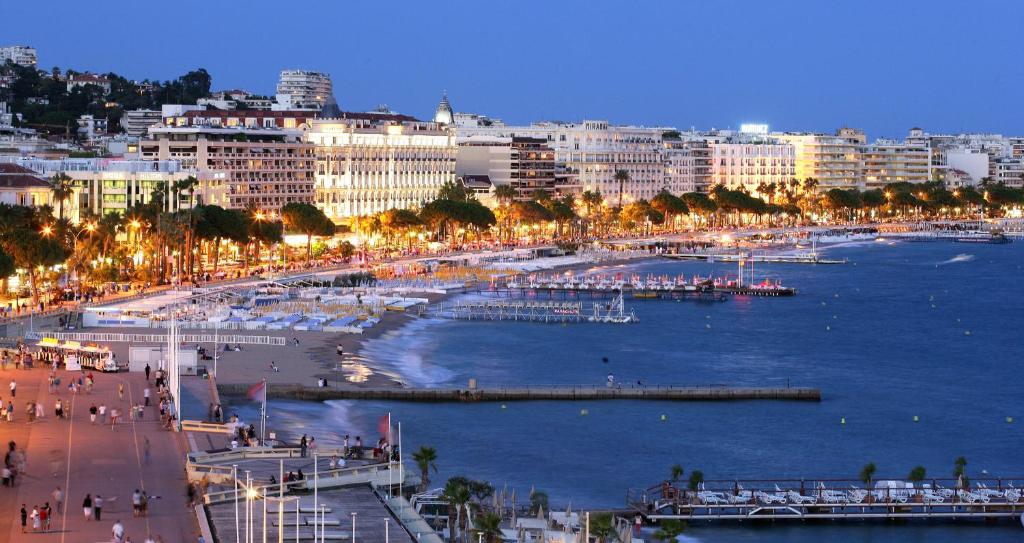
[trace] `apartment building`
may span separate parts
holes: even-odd
[[[468,126],[455,126],[459,139],[479,135],[498,137],[526,137],[546,140],[555,153],[555,161],[564,167],[566,172],[576,176],[575,181],[581,191],[600,191],[610,205],[618,205],[620,182],[614,178],[617,171],[625,171],[629,178],[621,185],[623,205],[641,199],[652,199],[665,185],[665,166],[662,155],[662,134],[671,128],[653,128],[630,126],[614,126],[603,120],[585,120],[579,123],[537,123],[527,126],[486,125]]]
[[[824,191],[834,188],[844,189],[863,188],[859,144],[839,136],[819,134],[789,133],[772,134],[778,140],[793,146],[795,153],[795,176],[799,179],[816,178],[819,190]]]
[[[194,171],[209,182],[201,191],[203,202],[233,209],[241,209],[251,206],[261,210],[277,211],[286,203],[297,202],[313,203],[315,193],[313,145],[303,141],[302,133],[299,129],[268,128],[243,126],[209,126],[195,124],[182,126],[154,126],[139,144],[140,157],[145,160],[179,160],[183,168]]]
[[[328,74],[320,72],[301,70],[282,70],[276,89],[276,98],[279,109],[288,110],[302,109],[320,111],[326,104],[334,103],[332,79]]]
[[[865,189],[881,188],[888,184],[905,182],[912,183],[923,183],[930,180],[930,154],[928,148],[903,144],[889,140],[879,140],[872,144],[863,146],[861,150],[861,156]]]
[[[1024,187],[1024,157],[1004,157],[994,160],[995,170],[995,174],[993,178],[997,183],[1001,183],[1009,187],[1020,188]]]
[[[530,198],[538,191],[546,192],[553,197],[557,194],[555,152],[547,143],[547,139],[524,137],[501,138],[488,136],[474,136],[458,142],[456,165],[456,174],[465,178],[479,179],[479,176],[486,176],[494,187],[503,186],[510,186],[516,190],[517,198],[524,199]]]
[[[455,181],[456,157],[457,149],[453,133],[444,126],[437,123],[420,121],[410,116],[382,113],[343,113],[339,118],[311,120],[306,136],[306,142],[315,147],[315,169],[316,203],[336,223],[352,217],[370,215],[394,208],[415,208],[435,198],[443,183]]]
[[[22,66],[36,68],[38,61],[37,52],[35,48],[28,46],[18,45],[0,47],[0,65],[4,64],[9,61]]]
[[[794,145],[767,138],[731,138],[724,141],[710,142],[712,172],[711,179],[713,185],[722,185],[732,190],[743,189],[751,194],[768,200],[772,195],[762,193],[761,188],[767,185],[783,186],[796,176],[796,153]]]
[[[157,110],[140,109],[136,110],[125,111],[120,120],[121,127],[127,135],[134,137],[140,137],[146,134],[150,126],[161,123],[161,112]]]

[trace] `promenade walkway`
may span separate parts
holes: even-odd
[[[27,455],[26,468],[13,488],[0,487],[0,540],[11,541],[86,543],[110,541],[112,525],[120,519],[132,541],[143,542],[148,535],[159,536],[165,542],[194,542],[198,538],[194,518],[186,505],[186,487],[183,461],[185,450],[181,434],[162,430],[156,405],[146,407],[143,421],[129,421],[130,405],[143,403],[144,376],[140,374],[95,374],[95,385],[91,394],[82,391],[73,396],[67,388],[70,379],[78,378],[79,372],[58,371],[61,382],[59,394],[49,394],[46,382],[48,369],[16,370],[9,368],[0,374],[0,397],[9,401],[9,381],[17,379],[16,411],[13,423],[0,422],[0,443],[12,441]],[[34,505],[41,506],[49,501],[55,513],[49,532],[23,534],[18,513],[23,503],[30,513]],[[85,521],[82,503],[86,494],[103,496],[102,520]],[[143,488],[149,497],[149,516],[134,518],[132,512],[132,492]],[[28,401],[40,402],[45,410],[45,418],[28,423],[25,409]],[[89,409],[93,405],[105,404],[108,411],[107,424],[91,424]],[[55,417],[54,405],[58,396],[70,407],[71,416],[61,421]],[[52,493],[59,485],[64,492],[65,507],[58,512]],[[124,413],[123,421],[113,428],[109,422],[109,412],[113,407]],[[118,398],[118,386],[125,384],[124,400]]]

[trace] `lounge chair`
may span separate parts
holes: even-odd
[[[703,504],[708,505],[715,505],[727,503],[723,496],[716,492],[706,491],[697,492],[697,496]]]
[[[963,490],[958,490],[957,495],[960,501],[967,503],[988,503],[991,499],[987,496]]]
[[[748,490],[740,490],[737,494],[733,495],[728,495],[727,499],[730,504],[746,504],[751,502],[753,498],[753,494]]]
[[[832,504],[846,503],[848,499],[845,493],[833,490],[823,490],[821,493],[821,500],[823,503]]]
[[[757,499],[762,503],[766,505],[770,505],[775,503],[779,503],[783,504],[786,503],[786,497],[775,494],[768,493],[761,491],[756,491],[754,494]]]
[[[806,496],[790,489],[786,494],[787,497],[790,502],[798,504],[811,504],[816,503],[817,499],[813,496]]]
[[[921,493],[925,502],[943,503],[945,501],[945,497],[931,489],[923,489]]]
[[[853,488],[847,492],[847,498],[850,503],[862,503],[865,499],[869,493],[869,492],[863,489],[857,488]]]

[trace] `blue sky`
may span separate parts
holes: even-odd
[[[429,118],[444,88],[457,111],[480,112],[515,123],[546,119],[607,119],[615,123],[731,128],[742,122],[768,122],[773,129],[831,131],[842,125],[864,127],[870,137],[901,136],[915,124],[935,132],[978,131],[1024,134],[1024,2],[1015,0],[849,1],[818,0],[508,1],[324,1],[290,2],[259,0],[236,2],[181,0],[172,4],[134,0],[20,2],[4,1],[2,43],[32,44],[39,50],[40,66],[112,71],[134,78],[166,79],[203,66],[214,76],[214,89],[239,88],[270,94],[282,68],[302,68],[330,72],[341,108],[360,111],[385,103],[403,113]]]

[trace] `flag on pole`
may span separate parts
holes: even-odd
[[[266,381],[264,379],[258,383],[250,386],[247,392],[247,396],[250,400],[262,402],[266,402]]]
[[[379,418],[378,423],[378,434],[389,444],[394,444],[395,430],[391,423],[391,415],[389,413]]]

